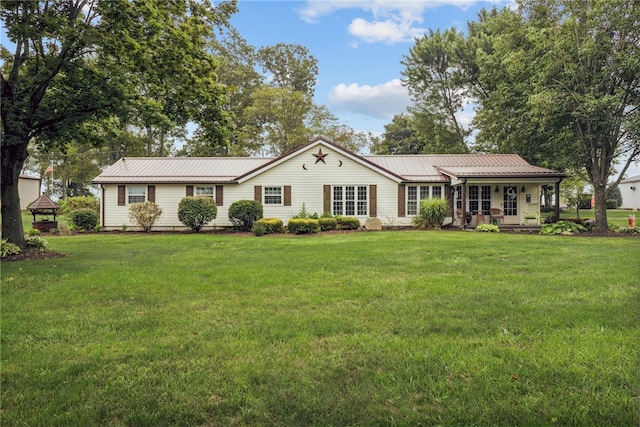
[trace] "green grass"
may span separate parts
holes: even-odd
[[[60,259],[2,263],[2,370],[0,425],[90,426],[227,425],[287,425],[604,426],[630,426],[638,424],[638,338],[640,238],[595,238],[481,233],[404,231],[313,236],[275,236],[263,237],[203,234],[101,234],[48,238],[52,248],[67,255]]]
[[[619,226],[628,226],[628,217],[631,213],[636,215],[636,219],[640,218],[640,212],[632,210],[607,210],[607,220],[609,224],[613,224]],[[595,212],[592,208],[591,210],[580,210],[580,218],[588,218],[595,219]],[[575,209],[569,209],[561,212],[561,218],[576,218],[576,213]],[[543,213],[543,216],[547,215]]]

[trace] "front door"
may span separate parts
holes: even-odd
[[[504,222],[506,224],[519,224],[517,201],[518,198],[517,187],[513,186],[505,186],[503,189],[503,200]]]

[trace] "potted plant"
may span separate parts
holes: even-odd
[[[465,214],[465,220],[467,225],[469,225],[471,221],[472,217],[472,212],[466,211]]]

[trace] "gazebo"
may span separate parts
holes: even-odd
[[[32,224],[33,228],[43,232],[47,232],[54,228],[58,228],[58,224],[56,220],[57,211],[60,209],[60,206],[52,200],[44,193],[39,197],[26,208],[32,213],[34,220]],[[46,219],[39,221],[36,220],[36,215],[49,215],[50,213],[53,217],[53,221],[49,221],[47,217]]]

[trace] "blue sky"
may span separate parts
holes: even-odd
[[[394,115],[404,112],[411,103],[407,91],[401,84],[403,67],[401,61],[415,43],[414,37],[420,37],[431,29],[444,29],[452,27],[465,30],[467,21],[475,20],[480,8],[502,7],[513,4],[512,0],[433,0],[411,1],[376,0],[312,0],[306,1],[240,0],[238,4],[239,12],[232,17],[231,23],[249,43],[257,48],[278,43],[299,44],[306,47],[318,61],[319,69],[315,93],[315,103],[326,105],[341,121],[356,130],[380,135]],[[471,120],[472,112],[470,108],[462,117],[463,121]]]

